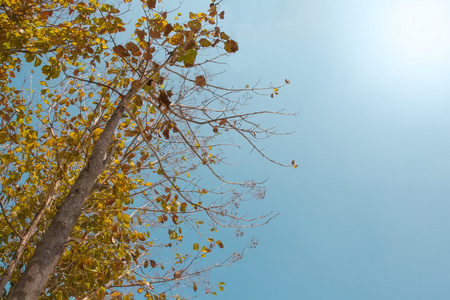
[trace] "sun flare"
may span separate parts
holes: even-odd
[[[394,51],[398,52],[404,59],[414,62],[447,59],[450,55],[450,6],[448,2],[444,1],[436,1],[430,0],[416,1],[403,1],[398,4],[392,12],[392,24],[389,29],[391,38],[391,45]]]

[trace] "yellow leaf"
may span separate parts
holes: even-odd
[[[145,182],[145,186],[151,186],[153,184],[151,182],[147,182],[146,184]]]
[[[102,128],[98,128],[94,130],[93,133],[94,136],[99,136],[103,131],[103,129]]]
[[[186,172],[187,177],[191,177],[190,176],[189,172]]]
[[[119,292],[114,292],[110,295],[113,296],[119,296],[122,294]]]

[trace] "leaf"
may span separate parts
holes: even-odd
[[[56,295],[56,299],[58,300],[62,300],[63,298],[63,296],[62,291],[58,291]]]
[[[141,42],[145,41],[145,32],[137,28],[136,28],[134,33],[136,34]]]
[[[98,136],[103,132],[103,128],[96,128],[93,132],[93,136]]]
[[[193,285],[193,289],[195,293],[197,290],[197,286],[194,281]]]
[[[211,249],[207,248],[209,247],[203,246],[201,250],[202,252],[207,253],[211,252]]]
[[[157,99],[159,103],[163,105],[168,109],[171,103],[167,94],[164,90],[161,90],[159,95]],[[168,137],[167,138],[168,140]]]
[[[188,26],[191,30],[196,32],[200,30],[201,28],[201,23],[197,20],[192,20],[187,23]]]
[[[151,53],[150,49],[146,49],[143,56],[143,59],[147,61],[151,61],[152,59],[152,51]]]
[[[154,260],[150,260],[150,265],[151,263],[152,268],[155,268],[157,265],[155,261]]]
[[[226,40],[230,39],[229,38],[229,36],[223,32],[220,33],[220,38]]]
[[[174,28],[170,23],[168,24],[164,27],[164,36],[168,36],[173,30]]]
[[[172,221],[176,226],[178,223],[178,216],[174,214],[172,216]]]
[[[39,58],[37,56],[34,64],[35,67],[38,67],[40,64],[41,66],[42,60]]]
[[[286,84],[290,84],[290,80],[286,79],[285,80]]]
[[[224,19],[224,17],[225,11],[222,11],[219,15],[220,19]]]
[[[182,43],[184,39],[184,35],[180,33],[178,33],[176,34],[170,38],[168,42],[172,45],[178,45]]]
[[[196,59],[197,53],[197,51],[193,49],[189,49],[184,55],[180,57],[184,63],[185,67],[192,67],[194,64]]]
[[[149,36],[154,39],[159,39],[161,37],[161,33],[158,31],[154,30],[150,30],[149,32]]]
[[[156,6],[156,0],[147,0],[147,2],[146,2],[149,9],[154,9]]]
[[[239,48],[237,43],[236,42],[232,40],[229,40],[224,43],[224,47],[227,52],[232,53],[237,52]]]
[[[125,48],[121,45],[116,45],[118,46],[113,47],[113,51],[120,57],[126,57],[130,56],[130,55]]]
[[[199,244],[197,243],[196,242],[193,246],[193,250],[196,251],[199,249]]]
[[[220,247],[218,248],[223,248],[224,247],[223,243],[219,240],[215,242],[217,243],[216,244]]]
[[[198,86],[202,87],[206,85],[206,80],[204,76],[202,75],[198,76],[197,76],[195,80],[195,84]]]
[[[208,40],[209,39],[203,38],[199,40],[199,44],[203,47],[209,47],[213,44]]]
[[[131,52],[133,56],[139,56],[143,53],[141,53],[139,47],[135,44],[132,42],[128,42],[125,47],[125,49]]]

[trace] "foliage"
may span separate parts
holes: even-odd
[[[41,299],[104,299],[134,299],[134,295],[143,294],[149,299],[181,298],[177,294],[184,285],[196,291],[202,283],[205,292],[216,292],[199,279],[201,274],[215,267],[231,263],[240,258],[239,253],[208,267],[197,263],[224,245],[221,241],[212,237],[220,227],[236,227],[255,226],[267,222],[267,215],[245,220],[236,213],[246,189],[258,187],[253,183],[231,183],[218,174],[216,166],[221,162],[219,137],[228,131],[237,133],[259,152],[254,143],[255,137],[273,134],[248,119],[253,115],[270,112],[239,113],[240,108],[245,104],[236,93],[278,93],[278,88],[260,89],[255,88],[229,89],[215,85],[207,64],[239,50],[238,44],[219,28],[219,24],[224,15],[217,3],[212,2],[206,12],[192,13],[183,22],[181,13],[164,11],[161,0],[141,1],[142,15],[135,22],[131,38],[127,21],[131,0],[118,1],[42,0],[0,0],[0,123],[1,194],[0,243],[0,271],[3,275],[1,285],[5,299],[18,283],[38,245],[48,232],[55,215],[71,196],[77,182],[91,166],[92,157],[101,155],[103,162],[81,202],[79,217],[63,247],[63,251],[41,293]],[[224,184],[222,188],[214,189],[201,185],[201,175],[209,174]],[[203,242],[184,247],[182,243],[190,233],[199,234]],[[123,108],[108,140],[108,123]],[[28,74],[29,89],[19,85]],[[185,252],[173,251],[171,260],[167,252],[172,246]],[[223,290],[224,283],[219,283],[216,289]],[[104,140],[105,151],[99,149]]]

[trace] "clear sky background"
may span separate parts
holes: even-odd
[[[304,300],[399,299],[450,299],[450,1],[428,0],[247,0],[243,1],[225,0],[222,5],[227,17],[222,24],[225,31],[239,42],[240,50],[228,60],[224,83],[239,86],[261,80],[262,84],[280,84],[287,78],[292,82],[275,98],[253,98],[258,107],[285,108],[292,112],[300,111],[298,117],[267,119],[268,125],[276,125],[282,131],[296,130],[294,135],[277,137],[260,143],[270,156],[288,164],[294,158],[300,165],[297,169],[276,167],[254,155],[244,157],[237,168],[248,177],[264,179],[268,176],[266,199],[244,207],[248,211],[277,211],[281,215],[268,225],[247,232],[245,236],[259,238],[259,246],[249,252],[243,260],[232,267],[215,272],[212,279],[226,282],[225,291],[215,299],[300,299]]]

